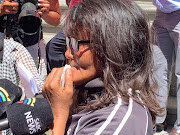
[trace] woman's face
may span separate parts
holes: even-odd
[[[79,48],[75,53],[71,47],[68,47],[67,51],[66,51],[65,55],[68,60],[68,64],[72,65],[71,66],[71,68],[73,75],[73,79],[74,85],[78,86],[83,84],[99,76],[99,71],[97,67],[100,67],[100,64],[97,63],[97,58],[96,60],[95,54],[90,46],[90,43],[80,43],[81,41],[79,43]],[[72,46],[75,44],[75,42],[71,42]],[[79,42],[76,39],[76,43]],[[79,38],[78,40],[80,40]]]

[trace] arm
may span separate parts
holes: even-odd
[[[38,12],[42,17],[44,21],[51,25],[55,26],[59,25],[61,16],[61,12],[58,0],[38,0],[39,4],[38,2],[38,6],[41,8]]]
[[[0,16],[7,14],[13,14],[17,13],[18,9],[18,5],[20,5],[16,2],[8,0],[4,0],[2,3],[1,5],[0,3]]]
[[[67,69],[65,73],[65,87],[60,87],[60,79],[62,74],[63,68],[53,68],[53,69],[50,74],[49,74],[43,87],[43,96],[48,99],[51,104],[53,111],[54,117],[54,121],[52,129],[53,135],[64,135],[65,129],[69,114],[69,111],[73,101],[73,85],[72,74],[71,69]]]

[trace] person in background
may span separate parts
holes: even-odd
[[[54,67],[61,67],[65,65],[66,61],[65,55],[66,47],[66,41],[65,36],[63,30],[63,29],[58,33],[47,43],[46,47],[47,67],[47,73],[49,74]],[[66,0],[66,4],[68,5],[69,9],[73,7],[73,6],[77,4],[81,1],[83,0]],[[68,13],[67,14],[68,16]]]
[[[167,70],[165,71],[167,75],[167,79],[166,80],[168,84],[167,88],[164,92],[164,102],[167,106],[167,98],[169,94],[170,85],[171,85],[172,72],[172,68],[175,63],[175,75],[177,78],[177,92],[180,91],[180,76],[179,78],[180,71],[178,65],[179,61],[176,60],[179,59],[180,59],[178,55],[177,57],[178,46],[180,46],[178,42],[179,38],[179,34],[178,33],[173,31],[177,26],[180,21],[180,1],[178,0],[153,0],[153,4],[157,7],[156,16],[154,21],[152,27],[157,36],[156,44],[159,46],[165,57],[167,61],[168,65]],[[177,112],[177,117],[178,119],[174,129],[173,130],[170,134],[171,135],[175,135],[176,133],[180,134],[180,127],[178,126],[180,123],[180,112],[178,111]],[[165,119],[165,117],[161,118],[163,119],[158,119],[160,120],[156,122],[158,123],[163,123]],[[177,95],[177,102],[180,102],[178,97]],[[179,106],[177,106],[177,111],[178,109],[179,110]]]
[[[42,91],[43,82],[41,79],[34,62],[33,59],[25,47],[19,43],[14,41],[12,38],[8,39],[2,39],[5,38],[1,36],[1,41],[4,40],[4,44],[2,60],[0,63],[0,79],[7,79],[9,80],[16,85],[21,87],[21,88],[23,87],[23,96],[20,98],[23,99],[25,98],[25,92],[26,88],[21,85],[23,84],[19,83],[21,82],[17,68],[19,63],[23,64],[26,69],[33,75],[37,84],[38,89],[38,93],[41,93]],[[9,128],[8,130],[4,130],[2,133],[0,130],[0,134],[4,135],[8,135],[11,134],[11,130]]]
[[[153,135],[153,123],[157,114],[161,113],[162,109],[159,105],[156,94],[157,86],[155,79],[153,79],[153,59],[152,46],[150,43],[150,34],[146,15],[143,10],[132,1],[122,0],[97,0],[84,0],[71,8],[65,23],[64,32],[66,37],[67,49],[65,55],[71,68],[66,70],[65,75],[65,86],[61,86],[60,81],[64,67],[58,68],[54,68],[48,76],[43,87],[43,96],[48,99],[52,106],[54,117],[54,122],[52,128],[53,135],[70,135],[74,134],[81,135],[92,134],[99,135],[97,134],[140,135]]]
[[[43,81],[45,81],[47,74],[46,64],[47,64],[46,58],[45,47],[44,43],[42,30],[41,28],[34,34],[29,35],[25,33],[23,33],[18,27],[16,28],[12,28],[12,36],[14,39],[16,41],[24,45],[29,52],[33,58],[36,65]],[[38,12],[42,19],[49,24],[55,26],[59,25],[60,21],[61,13],[59,4],[58,0],[38,0],[38,8],[39,6]],[[5,0],[1,3],[0,8],[0,12],[1,22],[2,22],[4,15],[10,14],[14,14],[18,12],[19,3],[14,1],[6,0]],[[4,31],[4,27],[3,29],[1,25],[0,28],[2,34]],[[30,28],[32,27],[30,26],[29,26]]]

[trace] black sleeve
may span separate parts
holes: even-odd
[[[61,67],[65,65],[66,63],[65,53],[66,51],[66,40],[63,30],[62,30],[56,35],[47,43],[46,48],[47,65],[47,70],[48,74],[50,73],[53,68],[57,67]]]

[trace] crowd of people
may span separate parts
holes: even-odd
[[[3,0],[0,5],[0,33],[3,49],[0,49],[0,78],[8,79],[17,85],[22,85],[17,68],[18,63],[22,63],[27,70],[31,72],[35,79],[38,87],[38,93],[42,93],[43,97],[47,99],[50,103],[54,114],[54,120],[53,124],[50,128],[53,135],[61,135],[65,134],[69,135],[76,134],[81,135],[92,134],[145,135],[153,135],[156,131],[159,125],[164,125],[167,113],[167,104],[172,75],[172,68],[175,63],[175,75],[177,79],[177,120],[172,130],[168,135],[180,135],[180,97],[180,66],[179,62],[180,58],[180,19],[178,18],[180,10],[180,0],[153,0],[153,4],[157,7],[156,18],[150,28],[147,14],[132,0],[66,0],[67,7],[69,7],[65,19],[64,26],[61,31],[48,42],[47,45],[44,44],[42,26],[33,34],[28,34],[19,29],[19,27],[11,29],[11,35],[7,39],[6,30],[4,23],[5,19],[10,15],[19,13],[19,4],[17,1]],[[51,25],[56,26],[60,24],[61,12],[58,0],[38,0],[38,7],[37,12],[44,21]],[[60,85],[61,78],[65,64],[67,64],[71,67],[65,71],[65,86]],[[0,134],[5,135],[13,134],[10,129],[4,131]],[[20,86],[25,90],[27,88]]]

